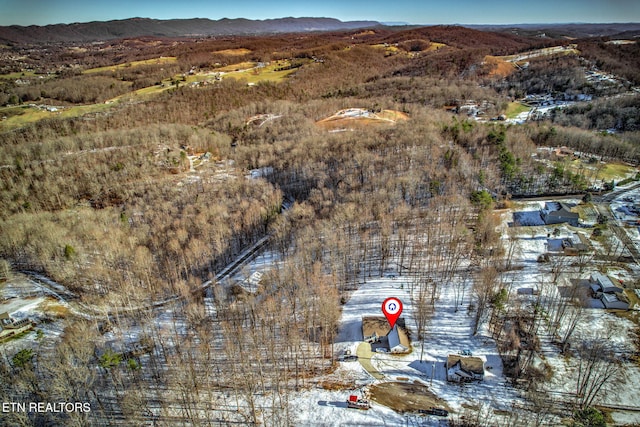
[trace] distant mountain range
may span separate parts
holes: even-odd
[[[213,20],[202,18],[161,20],[146,18],[135,18],[120,20],[38,26],[0,26],[0,43],[15,43],[88,42],[149,36],[154,37],[177,37],[247,35],[257,35],[322,31],[350,30],[383,26],[392,26],[410,28],[421,27],[403,22],[352,21],[346,22],[331,18],[288,18],[252,20],[242,18]],[[464,25],[464,27],[485,31],[506,32],[523,36],[532,36],[558,38],[565,37],[623,36],[631,38],[640,37],[640,23],[614,23],[606,24],[568,23],[566,24],[525,24],[503,25]]]
[[[331,18],[289,18],[258,20],[224,18],[219,20],[212,20],[203,18],[162,20],[143,18],[135,18],[102,22],[98,21],[86,23],[60,24],[43,26],[0,26],[0,42],[20,43],[87,42],[124,38],[148,36],[164,37],[211,36],[236,35],[253,35],[321,31],[349,30],[383,25],[375,21],[349,21],[345,22]]]
[[[563,37],[583,38],[592,37],[606,37],[615,36],[635,38],[640,36],[640,23],[559,23],[557,24],[524,24],[502,25],[464,25],[467,27],[484,31],[507,32],[514,34],[525,36],[532,36],[558,38]]]

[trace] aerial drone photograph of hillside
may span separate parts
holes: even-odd
[[[640,426],[640,3],[634,0],[500,1],[361,1],[158,1],[0,0],[0,426],[306,426],[569,427]]]

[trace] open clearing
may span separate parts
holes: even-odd
[[[575,173],[582,173],[594,183],[601,181],[609,182],[613,180],[617,182],[627,178],[635,176],[636,172],[637,174],[639,170],[631,165],[619,162],[596,163],[594,164],[589,163],[588,159],[574,159],[567,162],[565,165],[568,169]]]
[[[4,74],[0,74],[0,79],[6,79],[13,80],[17,79],[24,78],[36,77],[38,75],[33,71],[17,71],[19,72],[15,72]]]
[[[579,54],[579,52],[574,44],[564,46],[559,46],[537,49],[517,54],[495,57],[507,62],[515,63],[519,63],[531,59],[541,57],[554,55],[558,55]]]
[[[508,119],[514,119],[519,115],[523,113],[527,112],[531,110],[531,107],[529,107],[519,102],[510,102],[507,107],[505,114]]]
[[[238,48],[234,49],[227,49],[215,51],[213,53],[215,54],[219,54],[231,56],[240,56],[248,54],[252,52],[252,51],[246,48]]]
[[[398,412],[412,412],[433,407],[442,408],[448,410],[450,409],[443,400],[439,398],[429,390],[429,388],[415,380],[413,383],[403,382],[388,382],[375,384],[370,387],[371,399]]]
[[[48,111],[33,105],[25,105],[0,108],[0,115],[7,117],[0,122],[0,130],[8,130],[18,128],[37,121],[53,117],[66,118],[78,117],[85,114],[103,111],[120,102],[127,102],[154,95],[177,87],[174,82],[178,81],[178,86],[189,85],[197,85],[206,82],[214,81],[216,73],[222,78],[232,78],[246,81],[250,86],[264,81],[279,82],[296,72],[299,66],[294,67],[289,60],[281,60],[262,66],[253,62],[243,62],[215,69],[213,73],[209,72],[192,75],[185,77],[179,75],[164,80],[162,85],[150,86],[126,93],[102,103],[64,107],[58,107],[57,111]],[[161,57],[152,60],[138,61],[113,66],[90,69],[84,73],[97,73],[132,66],[161,63],[176,62],[176,57]]]
[[[495,56],[489,55],[485,56],[483,63],[489,70],[489,75],[497,77],[507,77],[518,69],[521,65],[524,66],[529,59],[554,55],[580,54],[573,44],[568,46],[559,46],[533,50],[518,54],[503,56]]]
[[[115,71],[118,69],[141,66],[144,65],[155,65],[160,64],[173,63],[177,61],[177,57],[160,57],[158,58],[129,62],[112,66],[99,67],[85,70],[82,74],[91,74],[104,72],[109,71]]]
[[[503,58],[489,55],[484,57],[484,64],[490,69],[489,74],[491,76],[505,77],[511,74],[516,70],[515,66],[511,63],[504,60]]]
[[[91,105],[64,107],[59,107],[58,111],[51,111],[31,106],[8,107],[0,108],[0,114],[6,113],[7,118],[0,122],[0,130],[8,130],[18,128],[40,120],[54,117],[63,118],[68,118],[81,116],[85,114],[99,112],[110,107],[104,104],[89,104]]]
[[[333,131],[350,129],[356,127],[361,127],[376,124],[382,124],[393,125],[399,121],[403,121],[408,120],[409,116],[407,114],[393,110],[383,110],[379,112],[373,112],[369,110],[361,108],[351,108],[341,110],[331,116],[316,122],[316,124],[328,130],[333,130]]]

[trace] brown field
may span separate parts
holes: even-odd
[[[450,410],[446,402],[430,391],[428,387],[418,382],[411,383],[403,382],[387,382],[373,385],[370,389],[371,400],[388,407],[399,412],[411,412],[423,409],[434,407]]]
[[[376,34],[373,30],[368,30],[352,35],[355,37],[372,36]]]
[[[231,72],[250,69],[256,66],[256,64],[252,62],[243,62],[241,63],[233,64],[217,68],[215,68],[215,71],[226,72]]]
[[[512,63],[508,62],[503,59],[499,57],[488,55],[484,57],[484,64],[489,70],[489,75],[499,77],[505,77],[513,73],[516,69]]]
[[[219,50],[212,53],[217,54],[219,54],[231,56],[239,56],[248,54],[252,52],[250,49],[242,48],[238,48],[234,49],[229,49]]]
[[[407,114],[393,110],[383,110],[375,113],[363,108],[350,108],[339,111],[331,116],[316,122],[317,125],[327,130],[351,129],[365,126],[386,124],[387,125],[393,125],[399,121],[403,121],[408,120],[409,116]]]

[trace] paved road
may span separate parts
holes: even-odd
[[[181,301],[185,297],[177,296],[173,296],[166,299],[135,307],[110,307],[109,309],[101,310],[95,307],[86,305],[77,300],[77,296],[66,289],[63,285],[59,284],[48,278],[35,272],[22,270],[22,273],[30,277],[32,283],[39,286],[43,291],[52,295],[67,305],[72,313],[78,316],[88,319],[102,319],[116,315],[121,315],[151,308],[157,308]],[[267,235],[259,240],[241,253],[238,257],[217,274],[215,281],[210,280],[203,283],[191,292],[194,293],[201,291],[231,275],[248,262],[254,258],[267,244],[271,236]]]
[[[599,203],[610,203],[616,198],[627,192],[631,191],[635,189],[640,188],[640,182],[630,186],[617,189],[610,192],[601,196],[594,196],[593,198],[594,202]]]
[[[617,219],[611,210],[610,203],[617,198],[630,191],[640,188],[640,183],[637,183],[630,186],[615,190],[605,195],[594,197],[594,201],[599,214],[608,218],[609,227],[625,246],[631,254],[634,262],[639,263],[640,261],[640,252],[637,246],[629,236],[624,228]]]

